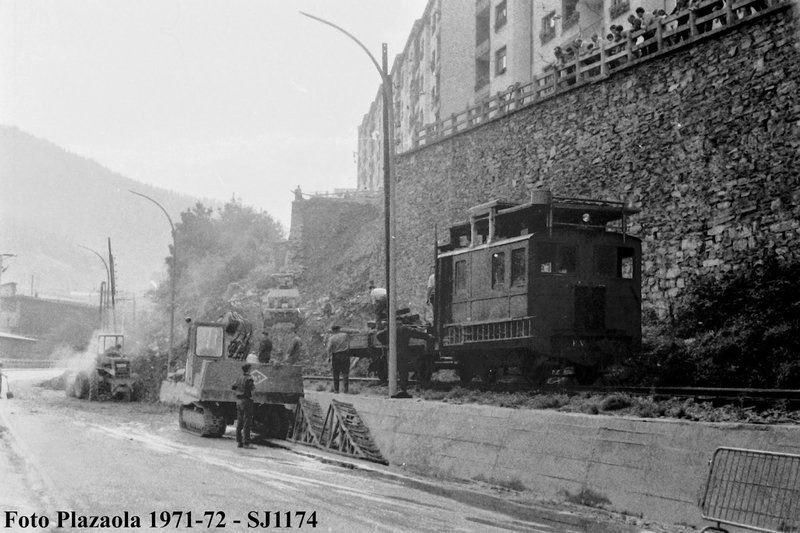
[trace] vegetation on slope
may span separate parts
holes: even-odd
[[[708,275],[700,277],[688,286],[680,304],[669,321],[654,323],[645,328],[645,347],[638,377],[640,384],[651,385],[734,387],[800,389],[800,282],[800,263],[783,261],[770,257],[749,268],[730,272],[720,277]]]

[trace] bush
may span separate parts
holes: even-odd
[[[777,388],[800,388],[800,337],[796,333],[800,328],[800,285],[796,281],[800,275],[800,262],[786,263],[773,258],[716,278],[710,275],[696,278],[689,285],[669,324],[646,322],[642,355],[633,372],[639,385]]]
[[[632,404],[631,398],[626,394],[616,393],[605,398],[601,403],[600,408],[604,411],[611,411],[623,409],[628,407]]]
[[[131,357],[131,370],[133,374],[137,376],[136,393],[136,397],[139,401],[152,402],[158,402],[161,383],[166,377],[166,366],[167,358],[166,354],[160,354],[150,351],[142,355]]]

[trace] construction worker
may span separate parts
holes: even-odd
[[[243,373],[231,387],[237,392],[237,417],[236,434],[237,446],[240,448],[255,448],[251,443],[251,430],[253,418],[253,407],[252,394],[254,387],[254,382],[250,373],[251,365],[246,362],[242,367]]]
[[[260,363],[264,364],[269,363],[271,358],[271,354],[273,349],[273,345],[272,341],[269,337],[269,332],[266,330],[262,330],[263,337],[261,342],[259,346],[258,359]]]
[[[301,349],[302,345],[302,341],[298,334],[296,330],[293,333],[293,337],[289,346],[285,360],[285,363],[292,364],[296,364],[300,356]]]
[[[343,384],[344,393],[348,393],[349,387],[349,371],[350,367],[349,348],[349,339],[346,333],[342,332],[340,326],[334,325],[331,329],[332,334],[329,338],[326,344],[326,351],[332,366],[334,389],[334,393],[339,394],[339,379],[341,373]]]
[[[413,327],[408,326],[399,319],[396,321],[397,367],[397,376],[400,392],[393,396],[395,398],[411,398],[407,391],[409,375],[409,360],[412,355],[410,347],[410,340],[413,338],[430,341],[433,337],[425,332]],[[377,340],[383,344],[388,346],[389,333],[387,328],[377,333]]]

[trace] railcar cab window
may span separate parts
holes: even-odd
[[[503,288],[505,284],[505,252],[496,252],[492,254],[491,261],[491,285],[492,289],[496,289]]]
[[[511,255],[511,287],[525,287],[527,278],[526,274],[527,266],[527,259],[526,248],[517,248],[512,250]]]
[[[457,294],[462,294],[466,292],[467,288],[466,260],[456,261],[454,268],[455,268],[454,283],[454,292]]]
[[[210,327],[198,326],[196,330],[195,355],[203,357],[221,357],[223,353],[223,327]]]
[[[599,246],[595,248],[595,267],[596,273],[602,276],[615,277],[626,279],[633,279],[634,275],[634,249],[629,247]]]
[[[539,272],[550,274],[570,274],[575,272],[577,267],[577,247],[574,245],[570,245],[554,243],[538,243],[538,256]]]

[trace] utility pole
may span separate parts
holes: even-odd
[[[110,282],[109,291],[110,296],[113,332],[117,334],[116,310],[115,306],[116,302],[116,290],[115,277],[114,258],[112,253],[110,236],[107,239],[108,245],[109,267]]]
[[[396,236],[395,207],[395,184],[392,179],[394,159],[393,122],[393,91],[391,75],[388,65],[388,49],[385,42],[382,47],[382,63],[380,64],[368,49],[354,36],[342,28],[326,20],[301,11],[302,15],[327,25],[344,34],[358,45],[367,55],[381,76],[383,112],[382,120],[384,159],[384,213],[386,262],[385,267],[386,272],[388,316],[388,340],[389,344],[388,363],[389,397],[397,396],[397,345],[396,310],[397,306],[395,241]]]
[[[105,269],[107,276],[105,282],[101,283],[101,308],[104,306],[107,310],[109,307],[108,291],[110,290],[111,282],[111,275],[109,266],[104,257],[98,252],[85,246],[79,245],[77,246],[91,252],[97,256],[101,261]],[[102,308],[101,310],[101,320],[100,327],[105,330],[107,326],[106,321],[103,320]],[[110,245],[110,238],[109,240],[109,247]]]

